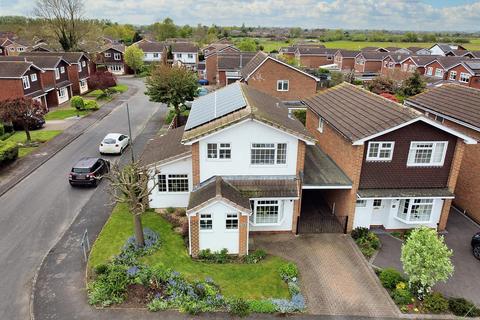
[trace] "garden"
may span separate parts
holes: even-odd
[[[184,220],[177,218],[186,213],[181,210],[169,210],[161,214],[150,210],[141,215],[145,238],[145,246],[141,248],[137,247],[133,234],[134,226],[132,215],[124,204],[118,204],[92,247],[88,263],[88,298],[90,304],[102,307],[113,305],[120,307],[146,307],[151,311],[173,309],[194,314],[201,312],[223,311],[242,316],[252,312],[275,313],[285,313],[300,312],[305,309],[305,301],[300,291],[297,268],[295,264],[275,256],[267,255],[263,250],[258,250],[243,258],[231,257],[225,250],[218,252],[202,251],[197,259],[192,259],[188,254],[183,230],[179,225]]]

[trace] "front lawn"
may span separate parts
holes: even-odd
[[[290,298],[288,287],[279,275],[279,268],[288,262],[276,256],[269,256],[264,260],[256,264],[242,264],[238,263],[216,264],[200,262],[191,259],[181,236],[173,231],[171,224],[159,215],[153,212],[148,212],[142,217],[143,227],[147,227],[155,231],[160,235],[161,243],[160,249],[151,254],[139,259],[150,266],[161,265],[179,272],[189,280],[203,280],[208,277],[212,278],[219,286],[223,294],[227,297],[236,297],[248,299]],[[117,205],[92,248],[89,259],[88,265],[90,269],[98,265],[107,263],[114,256],[119,254],[124,243],[133,233],[133,218],[124,205]]]
[[[91,111],[87,110],[77,111],[76,109],[69,107],[70,108],[60,109],[55,109],[49,112],[44,116],[45,120],[62,120],[68,118],[74,117],[78,115],[83,116],[89,113]]]
[[[52,139],[63,131],[59,130],[37,130],[30,132],[32,142],[44,143]],[[26,135],[24,131],[16,132],[5,141],[12,141],[21,144],[26,144]],[[19,158],[23,157],[34,151],[37,147],[30,146],[26,147],[20,146],[19,151]]]

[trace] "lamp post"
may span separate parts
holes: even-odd
[[[130,140],[130,144],[131,156],[132,164],[135,160],[134,159],[133,140],[131,129],[130,116],[129,109],[129,105],[127,101],[126,106],[127,115],[128,127]]]

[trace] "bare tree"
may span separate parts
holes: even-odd
[[[83,9],[84,1],[80,0],[37,0],[36,5],[34,10],[34,14],[45,21],[55,34],[63,49],[66,51],[77,50],[79,42],[88,32],[88,22],[83,19],[84,7]]]
[[[137,162],[133,162],[121,168],[116,164],[112,165],[110,172],[104,177],[110,181],[110,192],[116,203],[123,203],[127,205],[130,213],[133,214],[136,244],[139,248],[145,246],[141,215],[145,212],[148,207],[148,197],[158,184],[158,180],[154,179],[150,180],[149,170],[141,165]],[[156,177],[157,173],[155,170],[153,177]]]

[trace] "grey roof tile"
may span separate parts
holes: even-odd
[[[184,131],[184,126],[167,131],[164,135],[153,137],[147,144],[140,158],[140,163],[143,165],[148,165],[156,163],[160,163],[175,159],[180,156],[191,154],[191,147],[181,143],[182,136]]]
[[[337,165],[318,145],[306,146],[305,163],[303,185],[306,186],[341,186],[345,187],[352,186],[352,182],[348,177]]]

